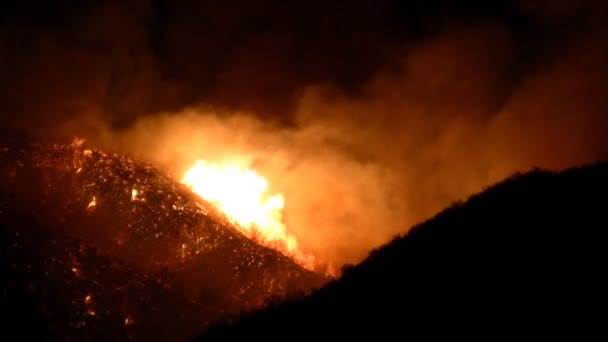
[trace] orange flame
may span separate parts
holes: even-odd
[[[226,214],[237,226],[248,237],[292,257],[303,266],[309,269],[314,268],[314,261],[312,256],[306,255],[299,250],[296,239],[292,236],[288,235],[283,220],[284,196],[280,194],[268,195],[268,181],[253,170],[232,164],[220,165],[198,160],[192,168],[187,171],[182,179],[182,183],[187,185],[199,196],[213,204]]]

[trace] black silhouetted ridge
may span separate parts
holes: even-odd
[[[203,340],[228,340],[235,338],[277,340],[281,338],[318,339],[328,337],[344,340],[368,337],[373,339],[447,336],[492,338],[508,336],[522,338],[572,335],[578,337],[598,331],[604,324],[602,311],[605,307],[607,283],[604,273],[608,266],[606,230],[608,226],[608,162],[575,168],[558,173],[538,170],[516,175],[443,211],[431,219],[411,229],[409,233],[374,251],[361,264],[346,269],[341,278],[328,284],[308,297],[296,299],[253,314],[245,315],[235,323],[226,323],[199,337]]]

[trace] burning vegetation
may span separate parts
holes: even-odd
[[[46,339],[179,340],[175,333],[199,332],[223,316],[261,305],[270,298],[319,286],[327,280],[322,274],[364,261],[369,253],[450,205],[516,172],[536,167],[557,171],[576,165],[608,159],[608,98],[605,90],[608,77],[608,2],[592,1],[420,1],[334,2],[250,2],[110,0],[101,4],[90,1],[13,1],[0,8],[0,127],[10,127],[59,145],[35,142],[22,135],[0,130],[0,280],[0,304],[10,328],[27,322]],[[357,299],[344,301],[361,309],[358,297],[371,288],[364,285],[351,291]],[[363,311],[384,320],[374,309]],[[398,292],[411,293],[389,281]],[[446,247],[460,248],[450,238]],[[361,319],[358,311],[340,306]],[[224,160],[236,156],[245,161]]]
[[[35,142],[20,134],[8,133],[3,135],[1,157],[2,265],[4,294],[0,298],[4,312],[19,311],[24,319],[35,319],[41,335],[80,338],[105,336],[109,339],[135,338],[178,339],[199,331],[222,317],[262,306],[269,300],[320,286],[326,278],[308,270],[279,252],[256,243],[243,234],[245,220],[231,218],[182,184],[150,165],[124,156],[86,148],[82,142],[51,146]]]
[[[182,182],[188,185],[198,195],[214,204],[228,216],[244,234],[259,242],[289,255],[308,269],[315,269],[314,257],[301,252],[294,237],[287,234],[285,225],[282,219],[282,213],[284,206],[284,196],[281,194],[267,195],[268,181],[253,170],[240,167],[236,165],[220,165],[198,160],[194,166],[186,172]]]

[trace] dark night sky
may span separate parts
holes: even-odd
[[[24,1],[3,2],[0,17],[0,85],[3,118],[12,124],[21,124],[35,118],[51,123],[96,107],[115,126],[127,126],[135,116],[165,110],[177,110],[187,105],[201,102],[256,111],[259,115],[289,121],[289,114],[301,89],[310,84],[330,83],[354,96],[379,68],[390,68],[411,46],[447,28],[491,23],[507,29],[513,40],[512,59],[509,76],[515,87],[521,77],[558,55],[600,21],[590,17],[604,17],[602,1],[443,1],[439,0],[399,1],[194,1],[190,0],[112,1]]]

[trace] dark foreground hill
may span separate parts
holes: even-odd
[[[606,305],[608,258],[608,163],[573,169],[557,174],[538,170],[511,178],[446,210],[380,249],[374,251],[363,263],[346,271],[342,278],[327,285],[307,298],[297,299],[244,317],[232,325],[227,323],[201,336],[199,340],[276,340],[288,338],[307,340],[334,338],[345,340],[373,339],[378,340],[418,338],[432,339],[437,336],[492,339],[509,336],[520,339],[553,336],[566,337],[568,333],[576,337],[602,331],[606,326]]]
[[[50,146],[35,142],[18,132],[1,131],[0,142],[0,326],[3,336],[14,336],[19,340],[105,340],[180,341],[225,316],[258,306],[294,291],[306,291],[323,284],[324,278],[303,268],[278,252],[258,245],[244,236],[210,205],[152,166],[123,156],[86,149],[80,144]]]

